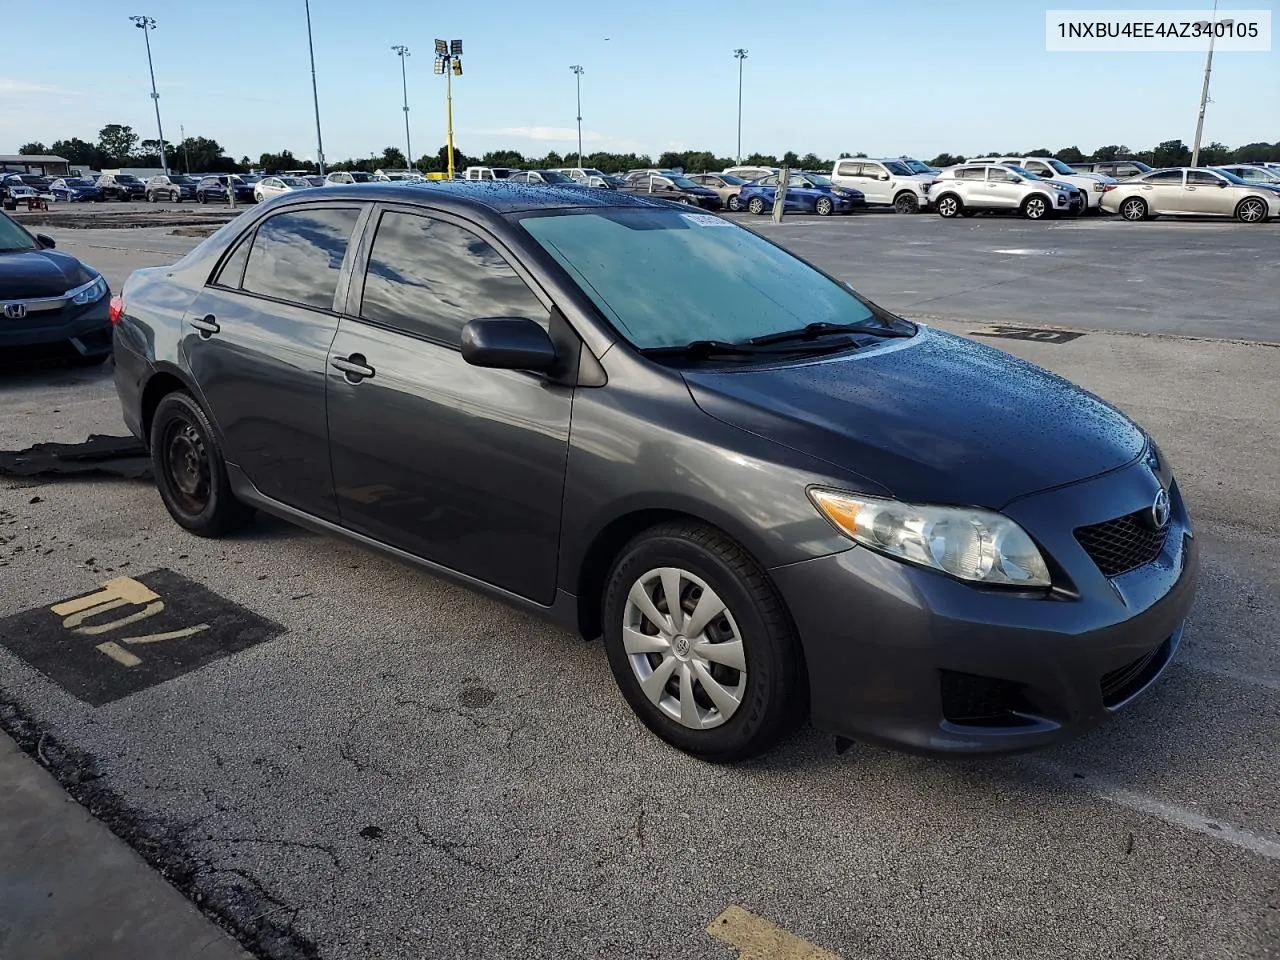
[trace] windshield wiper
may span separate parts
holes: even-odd
[[[751,338],[748,343],[754,345],[763,345],[812,340],[837,333],[860,333],[889,338],[913,336],[913,332],[887,327],[877,327],[864,324],[846,324],[826,322],[814,322],[800,328],[763,335]]]
[[[730,357],[778,357],[833,352],[862,346],[850,337],[821,342],[786,344],[779,342],[774,345],[752,341],[740,343],[716,340],[696,340],[685,344],[641,349],[643,354],[653,357],[677,357],[695,360],[700,360]]]

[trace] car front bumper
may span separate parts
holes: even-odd
[[[1153,562],[1109,580],[1074,538],[1072,529],[1135,512],[1152,503],[1152,471],[1139,462],[1099,478],[1013,502],[1003,510],[1039,541],[1063,590],[1037,595],[981,589],[861,548],[770,570],[797,624],[809,674],[812,720],[819,729],[925,753],[983,754],[1015,752],[1044,746],[1097,725],[1149,687],[1175,655],[1195,592],[1199,554],[1177,486],[1168,480],[1172,512],[1164,547]],[[1062,517],[1074,518],[1070,529],[1062,529]]]
[[[69,304],[56,310],[31,310],[23,319],[9,319],[0,314],[0,362],[21,359],[64,358],[102,356],[111,351],[111,325],[108,313],[110,296],[110,291],[96,302],[80,306]]]

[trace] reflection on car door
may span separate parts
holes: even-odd
[[[1012,209],[1019,206],[1022,193],[1020,178],[1011,171],[1000,167],[992,166],[987,168],[987,178],[985,191],[987,198],[987,205],[1000,209]]]
[[[1186,212],[1184,205],[1185,201],[1183,187],[1183,170],[1168,170],[1148,175],[1143,179],[1140,194],[1147,202],[1152,212],[1174,214]]]
[[[339,323],[334,303],[350,239],[364,207],[358,204],[337,204],[278,213],[266,219],[224,259],[214,279],[195,299],[184,320],[182,349],[213,421],[222,434],[226,456],[265,496],[328,519],[337,520],[329,463],[325,403],[326,357]]]
[[[854,188],[864,191],[867,202],[875,204],[888,204],[892,202],[889,171],[880,163],[864,161],[862,165],[862,174]]]
[[[492,242],[445,214],[423,215],[420,210],[385,209],[380,215],[361,276],[356,276],[330,356],[328,410],[333,471],[342,525],[415,555],[544,604],[554,599],[562,498],[573,390],[537,374],[470,366],[460,356],[460,331],[466,322],[479,317],[525,316],[550,325],[550,309]],[[370,373],[349,372],[353,362]]]
[[[1220,185],[1230,183],[1226,179],[1210,172],[1199,170],[1187,170],[1183,192],[1183,207],[1187,212],[1205,214],[1230,215],[1233,211],[1235,201],[1234,190]]]

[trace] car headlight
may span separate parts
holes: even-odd
[[[959,579],[985,584],[1040,588],[1051,586],[1048,569],[1037,547],[1019,525],[1001,514],[981,509],[915,505],[882,498],[814,488],[809,495],[820,511],[839,529],[857,543],[900,560],[938,570]]]
[[[107,283],[100,275],[93,280],[68,292],[68,296],[72,303],[78,305],[93,303],[105,296],[107,292]]]

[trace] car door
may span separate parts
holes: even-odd
[[[888,169],[878,162],[862,160],[857,183],[850,185],[857,189],[862,190],[868,203],[880,205],[890,204],[892,200],[889,184],[891,179]]]
[[[1183,190],[1183,206],[1186,212],[1213,215],[1232,215],[1237,199],[1229,181],[1211,172],[1203,170],[1187,170]]]
[[[1014,209],[1019,206],[1025,193],[1022,179],[1009,169],[998,166],[988,166],[987,171],[985,194],[987,198],[986,205],[996,209]]]
[[[1146,175],[1140,182],[1140,186],[1135,193],[1146,201],[1151,212],[1173,214],[1184,213],[1183,170],[1165,170]]]
[[[446,213],[390,206],[382,209],[362,248],[365,265],[354,282],[331,352],[327,394],[332,466],[342,524],[353,531],[546,605],[554,598],[561,512],[573,390],[539,373],[471,367],[460,355],[460,335],[467,320],[485,317],[528,317],[550,328],[559,345],[577,342],[562,321],[553,326],[550,302],[495,238]]]
[[[226,456],[265,496],[325,519],[336,521],[324,395],[329,347],[339,326],[334,297],[345,296],[344,268],[354,230],[367,208],[362,204],[340,202],[289,209],[266,218],[225,257],[213,279],[196,298],[185,317],[182,347],[187,366],[223,439]]]

